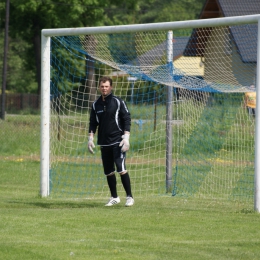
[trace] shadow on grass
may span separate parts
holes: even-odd
[[[41,200],[33,201],[20,200],[16,199],[18,200],[13,200],[5,201],[5,208],[9,207],[18,208],[30,208],[32,207],[50,209],[58,209],[79,208],[95,208],[104,207],[104,202],[100,201],[85,200],[84,202],[83,200],[77,201],[69,201],[51,200],[39,199]]]

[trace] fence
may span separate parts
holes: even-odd
[[[6,101],[5,108],[6,113],[12,113],[19,114],[24,113],[29,110],[30,111],[39,111],[40,107],[40,96],[36,94],[23,94],[25,93],[20,94],[14,93],[16,94],[11,93],[13,94],[6,94],[5,101]],[[0,104],[2,108],[2,94],[0,94]]]

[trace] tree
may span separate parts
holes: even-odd
[[[27,44],[16,32],[14,29],[14,26],[10,26],[9,35],[11,35],[9,43],[9,51],[10,55],[8,55],[8,90],[11,91],[15,89],[16,92],[20,92],[20,90],[29,92],[30,86],[32,86],[31,81],[32,83],[32,77],[34,77],[34,70],[27,67],[27,62],[25,62],[28,55],[31,51],[27,53],[27,51],[31,46],[30,42]],[[13,21],[13,17],[11,17],[11,21]]]
[[[138,23],[144,23],[165,22],[187,20],[199,19],[198,18],[201,10],[206,0],[140,0],[140,13]]]
[[[41,69],[40,65],[41,55],[41,30],[47,28],[60,28],[90,26],[112,25],[157,22],[193,19],[198,18],[199,13],[205,0],[94,0],[60,0],[56,1],[50,0],[12,0],[10,4],[10,28],[9,32],[10,38],[10,58],[8,64],[8,88],[11,89],[15,88],[22,92],[34,91],[40,94]],[[5,0],[0,0],[0,19],[4,16]],[[3,19],[1,19],[1,28],[3,28]]]
[[[71,27],[94,26],[104,25],[107,22],[111,21],[105,12],[106,8],[110,7],[112,1],[115,6],[122,2],[119,0],[115,1],[111,0],[100,0],[96,1],[90,0],[70,0],[69,2],[66,0],[59,0],[59,2],[55,2],[51,0],[12,0],[10,7],[10,28],[11,26],[10,34],[12,38],[18,35],[25,41],[31,44],[27,59],[27,68],[28,70],[36,68],[36,79],[38,86],[38,94],[40,94],[41,78],[41,30],[45,28],[62,28]],[[125,1],[129,7],[129,5],[135,7],[134,3],[138,0],[132,0],[130,1]]]

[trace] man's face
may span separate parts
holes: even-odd
[[[101,82],[99,86],[99,90],[100,90],[102,96],[105,97],[110,94],[112,90],[112,86],[110,86],[110,82],[108,81],[104,82]]]

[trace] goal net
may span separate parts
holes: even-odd
[[[87,150],[89,116],[92,103],[100,94],[97,87],[100,76],[110,76],[113,81],[113,93],[126,101],[132,117],[130,149],[127,153],[126,165],[131,178],[133,195],[137,197],[160,195],[188,196],[226,200],[237,200],[252,205],[254,198],[255,116],[246,106],[245,92],[255,93],[256,78],[257,38],[257,24],[233,24],[193,27],[180,27],[176,25],[169,29],[128,31],[118,32],[98,33],[55,36],[51,37],[50,80],[50,145],[48,182],[50,195],[54,197],[83,198],[108,197],[109,191],[103,171],[100,151],[97,145],[93,156]],[[121,183],[118,182],[119,195],[125,196]]]

